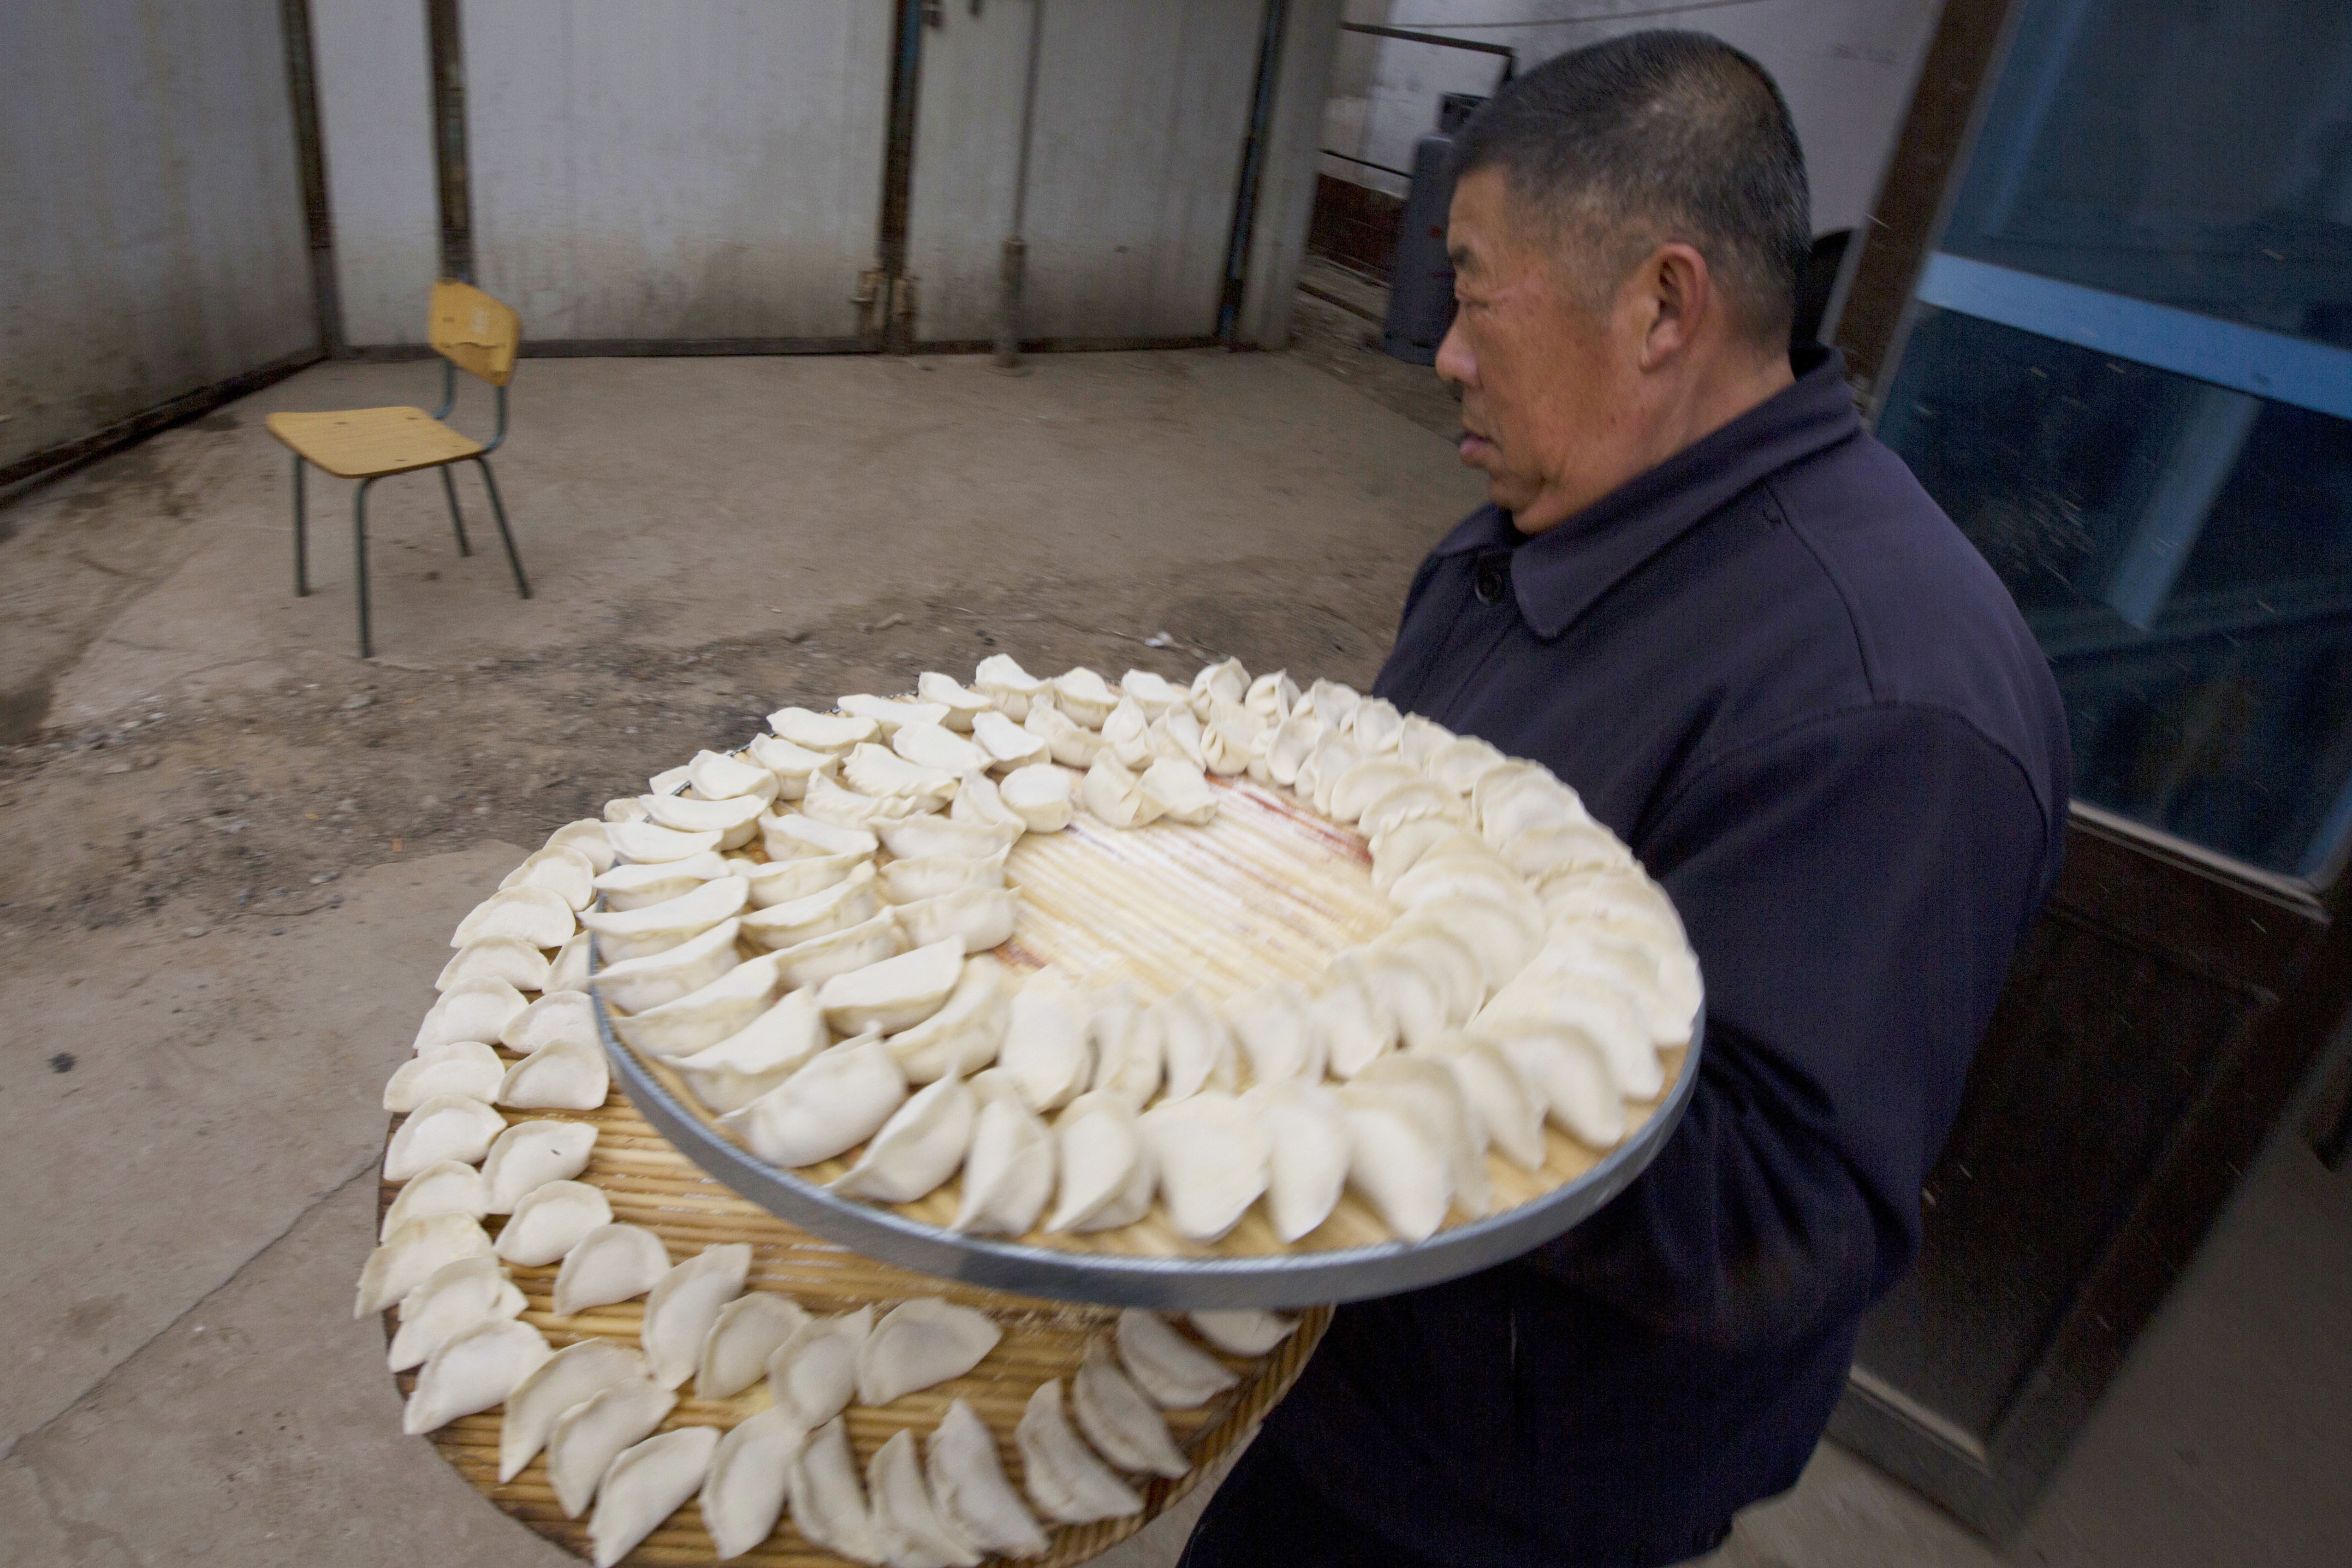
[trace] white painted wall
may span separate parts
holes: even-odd
[[[424,343],[427,293],[440,268],[425,5],[418,0],[310,0],[320,118],[344,341],[356,347]]]
[[[1287,346],[1299,271],[1314,207],[1324,103],[1328,100],[1339,36],[1340,0],[1291,0],[1279,60],[1238,329],[1240,340],[1263,350]]]
[[[11,4],[0,62],[0,213],[8,235],[0,270],[0,464],[88,435],[161,403],[316,347],[317,333],[278,0],[73,0],[73,4]]]
[[[1809,162],[1816,232],[1860,226],[1866,221],[1940,10],[1940,0],[1740,0],[1663,8],[1653,0],[1349,0],[1347,19],[1436,32],[1517,47],[1521,70],[1580,45],[1645,27],[1681,27],[1714,34],[1749,54],[1773,74],[1788,100]],[[1352,34],[1342,40],[1322,144],[1393,168],[1409,169],[1414,140],[1433,128],[1439,96],[1445,91],[1490,92],[1499,75],[1499,58]],[[1327,157],[1323,172],[1401,196],[1406,182]],[[1582,19],[1570,23],[1548,20],[1571,12]]]
[[[1096,338],[1202,336],[1215,331],[1255,76],[1265,0],[1046,0],[1025,226],[1028,252],[1023,331],[1025,337]],[[918,337],[936,342],[992,336],[1001,246],[1011,222],[1030,0],[992,0],[977,18],[961,3],[943,6],[941,28],[926,32],[910,217],[910,268],[920,280]]]
[[[884,148],[892,6],[877,0],[467,0],[462,8],[477,282],[517,308],[532,339],[659,339],[848,338],[857,324],[847,298],[873,253]]]

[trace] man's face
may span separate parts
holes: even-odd
[[[1475,171],[1457,183],[1451,207],[1448,244],[1456,274],[1457,315],[1435,359],[1439,376],[1462,387],[1464,433],[1459,448],[1462,462],[1490,476],[1489,498],[1529,534],[1549,527],[1604,495],[1640,469],[1628,466],[1641,420],[1640,332],[1620,310],[1590,307],[1560,255],[1548,252],[1516,213],[1505,174],[1492,168]]]

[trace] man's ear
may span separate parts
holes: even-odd
[[[1717,305],[1707,264],[1702,254],[1687,243],[1675,242],[1660,246],[1642,265],[1638,272],[1644,311],[1648,318],[1642,342],[1641,365],[1644,371],[1657,368],[1691,346]]]

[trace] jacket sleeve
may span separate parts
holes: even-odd
[[[1647,1170],[1592,1219],[1521,1262],[1659,1333],[1740,1352],[1761,1348],[1862,1308],[1907,1266],[1918,1247],[1920,1187],[1956,1113],[1964,1077],[2057,851],[2022,768],[1957,716],[1933,709],[1882,704],[1822,718],[1706,765],[1635,830],[1636,849],[1675,901],[1702,964],[1708,1018],[1699,1075],[1684,1121]]]

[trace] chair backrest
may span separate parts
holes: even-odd
[[[435,284],[429,304],[428,340],[432,348],[458,367],[494,385],[503,387],[510,381],[522,334],[517,312],[493,297],[466,283],[444,279]]]

